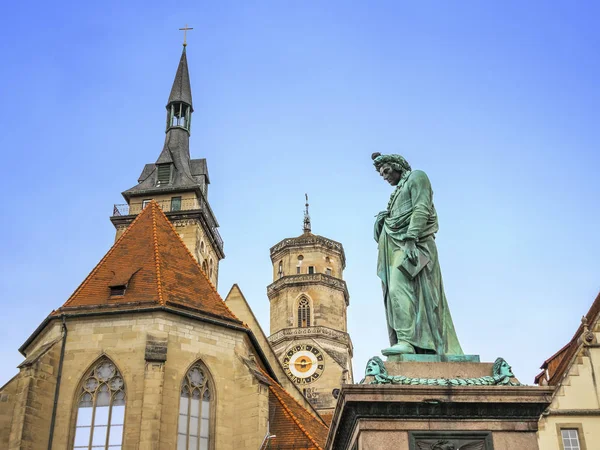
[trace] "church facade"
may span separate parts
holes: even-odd
[[[267,292],[272,304],[271,333],[267,338],[239,287],[235,284],[224,301],[217,292],[219,262],[225,257],[217,221],[208,201],[209,179],[206,160],[190,158],[189,144],[193,107],[185,44],[167,104],[166,139],[156,162],[145,165],[136,185],[122,193],[127,203],[115,206],[111,220],[116,229],[116,242],[66,302],[50,313],[19,350],[24,356],[17,375],[0,388],[0,449],[198,449],[322,449],[325,445],[329,426],[320,413],[332,411],[335,401],[333,391],[352,378],[351,363],[352,349],[345,322],[349,296],[341,275],[346,261],[340,243],[309,233],[270,250],[276,271],[285,264],[285,272],[277,272]],[[300,251],[312,271],[293,273],[291,262]],[[285,359],[291,348],[296,358],[292,363]],[[303,311],[289,322],[291,310]],[[299,380],[294,371],[307,375]]]

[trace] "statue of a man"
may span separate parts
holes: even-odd
[[[439,226],[432,198],[433,194],[429,179],[423,171],[413,170],[401,155],[382,155],[376,152],[372,156],[376,169],[387,182],[396,187],[390,198],[386,209],[377,215],[374,228],[374,235],[379,251],[377,272],[382,282],[389,337],[391,347],[381,350],[384,355],[415,353],[463,355],[462,350],[457,337],[444,292],[436,245],[434,238]]]

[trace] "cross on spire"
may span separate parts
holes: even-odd
[[[179,28],[179,30],[184,31],[184,35],[183,46],[186,47],[187,45],[186,39],[187,31],[189,30],[193,30],[193,28],[188,28],[188,27],[187,23],[184,28]]]
[[[311,221],[308,208],[309,208],[308,197],[307,193],[305,195],[306,202],[305,206],[304,219],[304,224],[303,229],[304,233],[310,233],[311,231]]]

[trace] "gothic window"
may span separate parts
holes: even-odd
[[[302,297],[298,303],[298,327],[302,327],[302,328],[311,326],[310,321],[311,320],[310,313],[310,305],[308,300],[306,297]]]
[[[206,261],[203,261],[201,266],[203,271],[204,271],[205,275],[206,274],[208,273],[208,269]]]
[[[200,363],[196,363],[188,372],[185,377],[182,384],[179,410],[177,450],[208,450],[211,443],[211,435],[210,431],[211,423],[211,409],[214,405],[212,384],[208,379],[206,371]]]
[[[213,261],[211,257],[209,265],[209,277],[212,278],[213,270]]]
[[[201,241],[200,245],[200,249],[201,253],[204,253],[205,247],[205,245],[203,241]]]
[[[114,364],[108,358],[102,358],[85,377],[82,384],[77,402],[77,414],[73,449],[95,449],[114,450],[122,448],[125,404],[125,390],[123,378]]]

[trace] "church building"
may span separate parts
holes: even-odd
[[[194,112],[185,43],[166,107],[165,143],[155,162],[144,165],[136,185],[121,193],[127,203],[115,206],[111,220],[116,229],[116,242],[63,305],[52,311],[19,349],[24,357],[17,374],[0,389],[0,450],[127,449],[217,450],[236,449],[323,449],[327,440],[328,426],[341,383],[352,383],[352,343],[347,332],[346,317],[349,296],[343,277],[345,257],[341,243],[312,234],[307,210],[303,235],[278,242],[271,250],[273,281],[266,290],[271,306],[270,336],[266,336],[239,287],[234,285],[224,301],[217,292],[220,261],[225,257],[218,223],[208,201],[209,176],[206,159],[191,159],[189,142]]]

